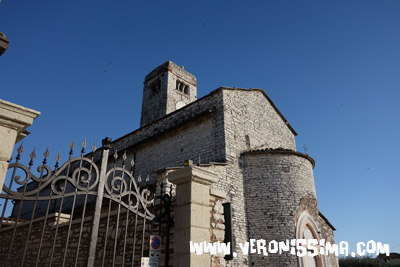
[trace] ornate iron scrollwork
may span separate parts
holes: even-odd
[[[154,204],[154,198],[151,199],[152,195],[150,191],[146,188],[140,189],[137,184],[131,172],[130,172],[125,169],[125,165],[122,167],[114,167],[109,170],[106,174],[106,178],[105,187],[106,191],[104,197],[111,199],[117,202],[126,208],[135,213],[150,220],[154,218],[154,216],[147,207]],[[129,201],[125,200],[126,196],[129,196]]]
[[[111,146],[111,138],[103,139],[103,147],[98,151],[93,144],[92,153],[84,156],[87,141],[83,141],[80,156],[72,158],[73,150],[75,146],[74,141],[70,146],[69,159],[59,168],[60,153],[55,157],[56,163],[53,169],[46,163],[50,153],[47,148],[42,164],[37,168],[39,175],[35,175],[32,171],[33,161],[36,157],[35,149],[30,155],[30,161],[27,166],[19,162],[23,150],[22,145],[18,148],[18,154],[15,163],[9,164],[10,176],[3,188],[0,198],[4,198],[4,207],[1,213],[0,226],[0,232],[11,234],[11,240],[6,257],[6,266],[21,266],[19,259],[13,258],[13,249],[18,249],[22,246],[22,264],[30,254],[30,238],[38,238],[30,233],[38,230],[40,234],[35,266],[40,266],[42,252],[49,256],[49,266],[57,262],[64,266],[77,266],[80,245],[86,237],[89,244],[89,252],[86,256],[86,266],[94,266],[98,236],[105,231],[99,231],[100,225],[106,226],[102,259],[104,264],[107,249],[106,242],[113,242],[113,262],[117,254],[118,242],[123,242],[123,252],[130,255],[132,264],[137,263],[134,259],[136,254],[143,258],[145,240],[149,238],[149,231],[153,231],[157,228],[166,230],[166,266],[168,266],[169,236],[170,227],[174,224],[171,217],[171,194],[166,194],[161,185],[161,193],[157,192],[155,184],[149,184],[149,178],[134,177],[134,167],[135,163],[132,154],[129,171],[126,164],[127,158],[126,152],[118,159],[118,151],[114,152],[114,163],[110,165],[109,150]],[[72,236],[78,233],[77,244],[72,248]],[[115,237],[111,238],[109,234],[110,224],[114,227]],[[44,245],[49,239],[53,244],[48,252]],[[70,258],[68,252],[72,250],[76,251],[75,258]],[[8,202],[13,204],[11,213],[6,207]],[[64,247],[56,246],[62,236]],[[133,248],[127,249],[128,242],[132,242]],[[134,249],[140,240],[141,249]],[[90,238],[85,232],[89,228]],[[17,234],[21,231],[26,231],[26,234]]]
[[[33,196],[39,200],[44,200],[48,199],[48,196],[40,196],[40,193],[50,186],[53,194],[53,198],[58,198],[58,197],[84,193],[88,192],[94,194],[92,191],[97,186],[99,179],[99,170],[95,163],[90,159],[83,157],[78,157],[69,160],[60,168],[53,172],[49,166],[44,164],[38,167],[37,171],[40,172],[40,176],[38,177],[31,172],[30,168],[20,163],[13,163],[9,165],[9,169],[22,170],[25,175],[22,179],[20,175],[17,175],[11,178],[10,185],[15,183],[21,186],[17,190],[13,190],[12,187],[4,185],[3,189],[9,196],[8,198],[20,199],[24,198],[28,200]],[[73,170],[72,174],[68,174],[69,169],[78,163],[81,166]],[[71,185],[74,189],[67,191],[67,185]]]

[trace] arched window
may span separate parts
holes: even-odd
[[[190,93],[189,88],[190,90],[189,86],[179,80],[176,80],[176,90],[177,90],[187,95],[191,94]]]
[[[320,246],[319,245],[320,237],[318,229],[316,224],[311,216],[305,211],[304,211],[299,218],[296,229],[296,239],[314,239],[318,240],[318,245],[315,245],[319,251]],[[314,257],[307,256],[299,257],[299,267],[326,267],[325,259],[324,255],[318,255]],[[307,248],[306,246],[307,251],[312,251]]]

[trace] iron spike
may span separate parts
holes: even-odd
[[[72,151],[75,147],[75,145],[74,140],[73,140],[70,146],[70,147]]]
[[[56,162],[58,166],[58,163],[60,160],[61,159],[60,154],[61,151],[59,149],[59,151],[55,159],[56,159]]]
[[[132,159],[130,163],[131,163],[131,167],[133,168],[135,164],[134,158],[132,156]]]
[[[96,150],[96,146],[94,141],[92,148],[92,149],[93,154]]]
[[[140,184],[142,179],[141,176],[141,175],[139,175],[137,179]]]
[[[49,155],[49,145],[46,150],[43,155],[44,155],[45,159],[47,159]]]
[[[114,156],[113,154],[115,161],[118,157],[118,154],[116,149],[114,154]]]
[[[30,153],[30,158],[29,167],[30,169],[33,164],[33,161],[36,157],[35,148],[35,146],[31,154]]]
[[[75,146],[74,139],[73,140],[70,146],[69,156],[69,160],[70,159],[73,153],[73,150]]]
[[[149,182],[150,178],[148,174],[146,177],[146,181],[145,179],[146,183]]]
[[[47,162],[47,159],[49,155],[49,145],[46,150],[43,155],[44,155],[43,165],[44,164],[48,163]]]
[[[22,154],[23,150],[23,142],[21,142],[21,144],[17,150],[18,152],[18,156],[20,156]]]
[[[133,157],[130,163],[131,163],[131,166],[130,168],[132,175],[134,171],[134,165],[135,163]]]
[[[122,157],[122,158],[124,162],[127,158],[126,154],[126,150],[124,150],[124,153]]]
[[[82,147],[81,154],[83,155],[85,151],[86,145],[86,137],[85,137],[83,142],[82,143]]]
[[[60,149],[56,157],[56,161],[60,161],[61,157],[60,159],[60,151],[61,153]]]
[[[32,161],[36,158],[35,147],[34,148],[31,154],[30,153],[30,158]]]

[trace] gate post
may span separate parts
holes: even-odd
[[[8,160],[10,159],[15,143],[19,141],[27,135],[26,130],[33,122],[34,119],[40,115],[40,112],[17,105],[10,102],[6,101],[0,99],[0,192],[1,192],[8,167]]]
[[[91,235],[87,267],[93,267],[96,255],[96,250],[98,235],[99,225],[103,199],[104,189],[106,178],[107,167],[109,152],[110,147],[111,149],[111,138],[106,137],[106,138],[102,140],[103,149],[99,181],[98,184],[96,200],[95,208],[91,227]]]
[[[174,208],[175,223],[174,232],[174,247],[173,266],[177,267],[200,266],[211,266],[210,254],[197,255],[196,253],[190,253],[190,241],[199,243],[205,241],[210,243],[210,197],[209,193],[211,184],[216,182],[218,178],[215,174],[200,167],[194,166],[188,166],[174,171],[168,174],[168,181],[176,185],[176,205]]]

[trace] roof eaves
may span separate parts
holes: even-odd
[[[336,229],[328,220],[319,210],[319,215],[328,225],[334,232]]]
[[[296,151],[290,149],[278,148],[274,149],[270,148],[267,148],[263,149],[255,149],[245,152],[241,153],[244,155],[249,154],[283,154],[299,156],[309,160],[312,165],[313,169],[315,166],[315,161],[310,155],[306,154]]]

